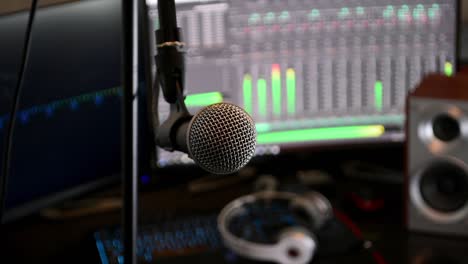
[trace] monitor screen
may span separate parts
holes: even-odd
[[[364,144],[374,142],[403,142],[404,110],[406,94],[417,85],[426,74],[436,72],[451,75],[456,71],[458,0],[410,0],[400,1],[378,0],[319,0],[315,1],[297,0],[237,0],[209,1],[177,1],[178,24],[182,28],[183,40],[187,46],[186,69],[186,103],[192,112],[212,103],[228,101],[242,106],[255,119],[258,135],[257,155],[274,155],[288,149],[331,144]],[[158,166],[162,167],[193,162],[183,153],[159,150]],[[157,1],[153,1],[151,13],[154,28],[158,28]],[[168,106],[161,99],[160,106],[162,120],[167,116]]]
[[[120,171],[120,82],[120,43],[121,21],[120,2],[111,0],[98,0],[96,1],[83,1],[38,9],[32,30],[29,60],[25,73],[23,89],[13,141],[11,174],[8,180],[6,202],[6,219],[13,219],[37,209],[52,202],[93,188],[116,179]],[[0,79],[2,99],[0,106],[0,149],[3,154],[6,125],[11,104],[11,95],[15,87],[28,12],[21,12],[0,17],[0,52],[2,56],[0,62]]]

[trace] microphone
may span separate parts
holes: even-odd
[[[215,174],[230,174],[236,172],[247,164],[254,155],[256,146],[256,129],[254,121],[245,110],[238,106],[230,103],[218,103],[203,108],[193,116],[189,114],[182,97],[182,99],[177,99],[175,103],[170,105],[171,109],[169,116],[165,122],[157,129],[156,140],[157,145],[169,151],[177,150],[188,154],[200,167],[209,172]]]
[[[256,141],[256,131],[254,121],[241,107],[228,103],[213,104],[202,109],[194,116],[190,114],[185,105],[183,96],[185,67],[183,54],[185,45],[181,40],[181,32],[177,26],[175,0],[158,0],[160,27],[156,32],[157,52],[156,58],[157,74],[164,98],[170,105],[170,114],[166,121],[158,127],[155,140],[157,145],[169,151],[177,150],[187,153],[202,169],[215,174],[230,174],[236,172],[248,163],[255,153]]]
[[[229,103],[218,103],[203,108],[193,116],[190,115],[182,101],[176,101],[176,104],[171,105],[171,111],[169,117],[157,130],[156,141],[157,145],[169,151],[177,150],[188,154],[200,167],[209,172],[215,174],[230,174],[236,172],[247,164],[254,155],[256,146],[256,129],[253,119],[239,106]]]
[[[157,145],[169,151],[177,150],[188,154],[194,161],[199,166],[206,171],[215,174],[230,174],[239,170],[247,164],[254,155],[256,146],[256,129],[253,119],[239,106],[229,103],[218,103],[203,108],[193,116],[187,111],[184,104],[177,100],[177,104],[171,105],[171,111],[169,117],[157,130],[156,141]]]
[[[241,107],[228,103],[219,103],[211,105],[200,110],[190,121],[186,121],[181,125],[176,133],[176,142],[182,151],[186,153],[201,167],[207,171],[216,174],[230,174],[237,171],[246,165],[253,156],[255,152],[256,142],[256,132],[255,125],[251,117]]]

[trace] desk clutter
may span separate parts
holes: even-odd
[[[197,215],[170,216],[151,225],[141,226],[138,238],[137,254],[140,263],[197,263],[201,259],[205,259],[211,263],[263,263],[239,256],[225,247],[217,227],[217,214],[201,214]],[[372,249],[366,249],[367,243],[354,235],[344,222],[338,219],[333,219],[322,232],[317,234],[320,245],[316,259],[320,263],[335,260],[340,260],[340,256],[347,256],[360,260],[360,263],[376,263],[371,254]],[[98,230],[94,235],[97,250],[102,263],[123,263],[123,246],[120,239],[121,234],[118,228]],[[260,234],[261,230],[253,230]]]
[[[153,215],[154,219],[145,221],[139,228],[137,247],[138,260],[142,263],[200,263],[202,259],[210,263],[308,263],[312,262],[317,263],[335,263],[345,256],[358,260],[362,263],[379,263],[375,256],[380,256],[369,241],[363,238],[360,230],[346,214],[334,208],[325,196],[316,191],[307,191],[308,187],[301,183],[282,183],[269,174],[258,178],[249,185],[242,183],[245,189],[253,186],[251,193],[239,196],[218,210],[199,212],[170,212]],[[96,248],[102,263],[123,263],[123,254],[122,234],[119,225],[111,228],[101,228],[94,233]]]

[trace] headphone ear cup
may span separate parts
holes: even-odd
[[[313,230],[318,230],[328,221],[332,218],[333,214],[333,209],[331,204],[327,198],[321,194],[317,192],[312,191],[302,195],[295,199],[292,203],[293,208],[298,212],[305,214],[308,220],[311,224]]]
[[[314,235],[305,228],[301,227],[290,227],[282,230],[279,235],[278,254],[279,255],[275,257],[280,261],[281,264],[305,264],[311,261],[314,256],[318,246],[317,241]]]

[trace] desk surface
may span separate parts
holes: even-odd
[[[97,229],[119,224],[120,219],[120,210],[114,210],[108,212],[62,220],[52,220],[37,216],[31,216],[16,222],[4,226],[0,240],[0,255],[3,260],[7,257],[16,260],[11,263],[100,263],[92,235]],[[373,242],[384,258],[386,263],[410,263],[414,264],[433,263],[468,263],[464,250],[468,248],[468,241],[458,238],[439,237],[407,232],[403,225],[400,201],[396,200],[394,204],[388,204],[386,209],[380,212],[365,213],[356,211],[356,209],[347,205],[347,200],[339,196],[344,187],[334,186],[336,203],[361,229],[365,238]],[[143,222],[160,212],[174,209],[181,210],[202,211],[217,210],[230,201],[241,195],[251,191],[249,185],[240,184],[208,193],[191,194],[184,185],[169,190],[142,193],[140,211]],[[423,259],[431,255],[438,255],[444,261],[428,262]],[[116,185],[113,189],[108,191],[105,195],[118,196],[119,189]],[[445,260],[448,255],[455,259],[451,262]]]

